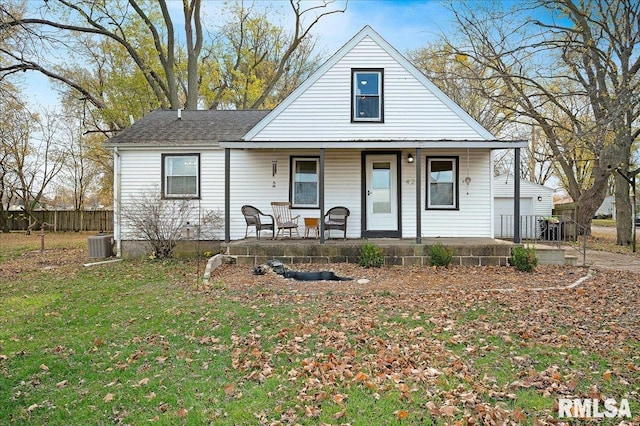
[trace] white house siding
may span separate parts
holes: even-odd
[[[437,140],[441,139],[464,140],[483,140],[481,136],[384,50],[370,39],[366,37],[276,117],[252,139],[256,141],[355,140]],[[351,123],[351,68],[384,68],[384,123]]]
[[[253,205],[265,213],[272,214],[271,201],[289,201],[290,156],[319,156],[319,150],[279,151],[231,150],[231,183],[230,187],[231,229],[231,239],[244,238],[246,226],[240,211],[242,205],[247,204]],[[359,238],[361,210],[360,205],[360,152],[353,150],[326,150],[325,155],[325,209],[340,205],[349,208],[351,214],[348,220],[348,238]],[[304,231],[304,217],[320,217],[319,209],[293,209],[293,215],[300,215],[299,226],[300,236]],[[272,177],[272,160],[277,160],[277,175]],[[255,236],[251,227],[249,236]]]
[[[140,150],[120,150],[121,172],[120,192],[121,208],[123,212],[131,209],[136,200],[139,200],[142,194],[154,193],[160,198],[161,178],[161,157],[163,153],[200,153],[201,170],[200,183],[201,199],[190,201],[193,205],[193,217],[191,221],[194,225],[199,223],[198,212],[203,213],[209,210],[224,210],[224,150],[220,149],[206,150],[185,148],[178,150],[174,149]],[[121,236],[123,240],[136,240],[133,231],[128,225],[127,221],[122,220]],[[223,238],[222,229],[214,230],[206,229],[207,235],[214,233],[216,237]]]
[[[422,237],[491,237],[491,177],[490,172],[491,150],[471,149],[469,151],[465,150],[423,150],[422,167]],[[459,210],[425,210],[426,200],[426,163],[425,158],[430,156],[458,157],[459,165],[458,172]],[[406,214],[407,223],[403,224],[403,236],[408,237],[415,236],[415,204],[411,205],[408,201],[403,208],[403,218]],[[412,171],[415,176],[415,166],[402,168],[411,170],[403,172],[403,183],[408,178]],[[412,196],[415,201],[415,187],[411,186],[409,190],[413,195],[407,194],[406,198]],[[468,186],[463,182],[467,175],[472,179]]]
[[[554,189],[522,179],[520,180],[520,197],[531,199],[533,208],[530,214],[541,216],[549,216],[552,214],[553,202],[553,197]],[[502,175],[494,177],[494,197],[499,198],[505,197],[510,198],[513,203],[514,189],[513,175]],[[541,196],[541,200],[537,199]]]
[[[488,165],[491,157],[489,150],[469,150],[469,174],[472,180],[467,192],[467,185],[462,182],[467,175],[467,150],[422,150],[422,235],[426,237],[491,237],[491,185]],[[251,204],[266,213],[271,213],[270,201],[289,201],[289,169],[291,156],[319,156],[318,150],[280,151],[233,150],[231,154],[231,239],[243,238],[245,233],[245,222],[239,211],[243,204]],[[360,238],[362,212],[361,207],[361,152],[357,150],[329,150],[325,151],[325,210],[338,205],[346,206],[351,212],[348,222],[348,238]],[[426,199],[426,156],[457,156],[459,160],[459,210],[423,210]],[[415,164],[406,163],[407,154],[415,150],[404,150],[402,154],[401,174],[402,188],[402,233],[405,238],[415,238],[416,201]],[[294,209],[293,213],[300,216],[300,234],[304,232],[303,217],[319,217],[319,209]],[[276,177],[272,177],[272,160],[278,161]],[[249,235],[254,236],[252,228]],[[338,233],[331,236],[342,236]]]

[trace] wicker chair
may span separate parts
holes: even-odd
[[[275,239],[275,221],[273,216],[268,214],[263,213],[255,207],[250,205],[243,205],[241,210],[246,222],[245,239],[248,235],[248,230],[251,226],[255,227],[257,239],[260,239],[260,232],[263,230],[270,230],[272,233],[272,239]],[[264,222],[263,219],[270,218],[270,222],[268,221]]]
[[[328,210],[324,216],[324,227],[325,231],[336,230],[340,230],[344,231],[344,238],[346,241],[347,229],[347,219],[350,214],[350,212],[348,208],[341,206],[337,206]]]
[[[298,230],[298,221],[301,215],[292,216],[291,210],[291,206],[289,202],[273,202],[271,203],[277,227],[276,239],[282,232],[282,236],[288,229],[290,238],[292,237],[292,233],[294,230],[299,238],[300,236]]]

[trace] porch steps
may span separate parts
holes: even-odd
[[[577,256],[568,254],[564,248],[559,248],[541,244],[536,244],[535,247],[538,263],[544,265],[558,265],[577,266],[578,260]]]
[[[270,259],[277,259],[287,264],[306,263],[357,263],[360,258],[360,248],[364,241],[331,241],[326,244],[306,244],[297,240],[281,241],[260,240],[260,242],[243,240],[242,242],[230,242],[226,247],[225,253],[236,258],[237,263],[253,265],[263,264]],[[438,242],[444,246],[453,249],[453,265],[470,266],[507,266],[513,244],[492,240],[490,242],[474,244]],[[429,248],[434,242],[424,244],[389,242],[385,240],[369,240],[381,248],[386,265],[407,266],[429,266]]]

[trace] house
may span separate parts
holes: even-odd
[[[552,216],[554,189],[520,178],[520,196],[521,236],[525,238],[534,239],[539,232],[538,222],[542,218]],[[494,178],[494,237],[499,238],[509,238],[513,236],[514,195],[515,180],[512,174],[502,174]]]
[[[370,27],[365,26],[276,108],[269,111],[154,111],[107,142],[114,150],[115,168],[115,237],[119,254],[134,242],[122,213],[141,192],[153,191],[165,199],[188,198],[197,201],[200,209],[220,209],[224,214],[224,228],[221,232],[226,242],[245,238],[245,223],[240,207],[248,203],[270,214],[272,201],[290,201],[296,215],[320,218],[332,206],[346,206],[349,210],[347,238],[384,238],[412,239],[419,243],[422,237],[494,237],[494,219],[492,149],[523,149],[527,141],[499,140],[474,120]],[[325,243],[325,232],[320,232],[319,244]]]
[[[605,197],[601,205],[594,214],[594,218],[609,218],[616,219],[615,199],[615,195],[610,195]]]

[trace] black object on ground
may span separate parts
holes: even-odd
[[[255,267],[253,273],[255,275],[262,275],[266,274],[269,268],[278,274],[286,278],[291,278],[300,281],[319,281],[323,280],[330,281],[349,281],[354,279],[350,277],[341,277],[330,271],[314,271],[308,272],[291,270],[285,267],[281,261],[277,260],[269,260],[266,265],[260,265]]]

